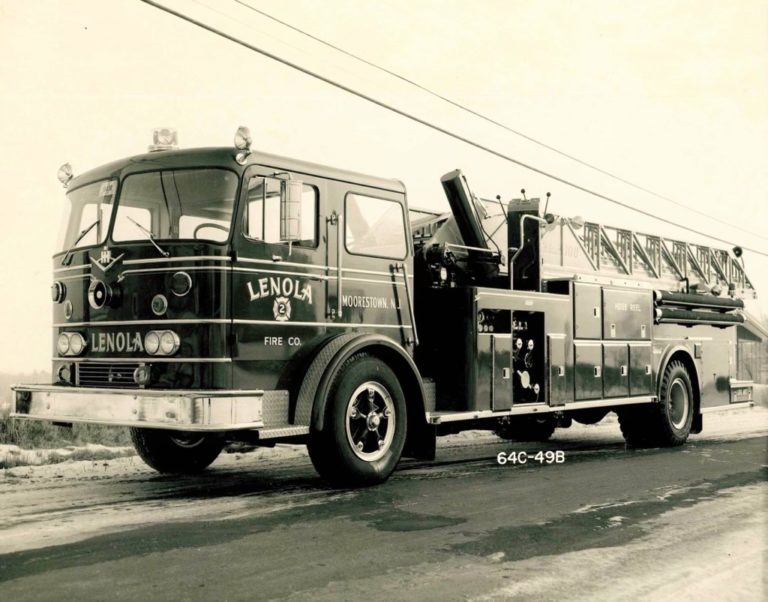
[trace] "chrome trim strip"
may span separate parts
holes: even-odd
[[[657,398],[653,396],[640,396],[631,398],[590,400],[586,401],[566,403],[565,405],[551,406],[544,404],[519,404],[506,411],[496,412],[489,410],[462,412],[425,412],[426,420],[432,424],[468,420],[490,418],[496,418],[513,415],[517,415],[558,412],[599,407],[608,407],[656,402]]]
[[[352,323],[308,322],[284,321],[264,320],[233,319],[234,324],[256,325],[287,326],[316,326],[325,327],[348,328],[382,328],[411,329],[411,325],[384,324]]]
[[[354,278],[343,276],[342,279],[346,282],[362,282],[367,283],[382,284],[392,286],[392,285],[404,287],[405,285],[405,281],[396,281],[398,282],[379,280]]]
[[[284,265],[294,267],[300,267],[324,271],[337,271],[337,267],[325,265],[321,266],[310,264],[291,262],[279,261],[275,261],[242,257],[238,257],[237,262],[241,262],[275,266],[280,265]],[[391,276],[391,272],[374,271],[343,267],[341,272],[350,272],[373,275]],[[399,278],[403,278],[402,274],[398,274]],[[409,275],[409,278],[413,279],[413,275]]]
[[[167,320],[145,320],[123,321],[106,321],[84,322],[62,323],[54,323],[52,327],[58,327],[62,328],[71,327],[94,326],[121,326],[144,325],[192,324],[228,324],[232,321],[228,319],[171,319]]]
[[[222,271],[224,272],[231,271],[231,267],[221,266],[192,266],[181,268],[178,266],[167,266],[169,267],[155,268],[144,268],[124,270],[120,272],[120,277],[121,279],[130,274],[152,273],[169,272],[176,272],[182,270],[187,272],[190,271]]]
[[[309,269],[327,271],[334,268],[330,268],[327,266],[292,262],[267,260],[242,257],[238,257],[237,262],[251,263],[263,265],[273,265],[271,266],[283,265],[293,267],[301,267]]]
[[[232,268],[232,272],[241,273],[251,273],[267,275],[274,274],[298,276],[313,280],[327,281],[329,277],[325,275],[314,274],[303,272],[298,272],[278,270],[270,270],[251,268],[234,267],[236,268]]]
[[[385,272],[359,269],[351,268],[344,267],[342,272],[349,272],[365,274],[372,275],[381,275],[390,277],[394,274],[391,272]],[[403,278],[402,274],[394,273],[395,277]],[[408,275],[409,278],[413,279],[413,275]],[[330,268],[331,270],[335,270],[335,268]]]
[[[64,356],[51,358],[51,361],[56,361],[76,363],[155,363],[159,362],[172,363],[231,363],[233,358],[196,358],[174,357],[160,357],[147,355],[140,357],[74,357]]]
[[[53,270],[54,275],[55,274],[68,271],[87,268],[90,268],[90,264],[82,264],[80,265],[67,267],[65,268],[57,268]]]
[[[122,263],[125,265],[135,265],[161,263],[178,262],[209,261],[215,261],[230,262],[233,260],[228,256],[184,256],[182,257],[152,258],[146,259],[141,259],[127,260]]]
[[[230,256],[184,256],[182,257],[154,258],[142,259],[125,260],[122,265],[135,265],[161,263],[178,262],[205,261],[214,261],[233,262]],[[90,267],[90,264],[82,264],[75,266],[71,266],[64,268],[58,268],[53,270],[54,274],[67,271],[86,268]]]

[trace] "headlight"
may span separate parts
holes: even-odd
[[[160,341],[160,350],[163,355],[172,355],[177,351],[180,345],[180,341],[178,335],[171,331],[165,331],[161,334]]]
[[[69,336],[65,333],[61,333],[58,338],[57,343],[57,349],[60,355],[64,355],[68,353],[70,348],[70,341]]]
[[[145,351],[150,355],[154,355],[158,352],[160,345],[160,338],[159,334],[155,331],[150,331],[145,335],[144,342]]]
[[[176,333],[170,330],[164,330],[162,331],[150,331],[145,335],[144,344],[145,350],[148,354],[153,355],[169,356],[174,354],[180,349],[180,338]]]
[[[62,332],[57,339],[57,349],[60,355],[72,356],[79,355],[83,352],[86,346],[86,341],[80,333],[72,333]]]
[[[80,355],[83,351],[85,349],[86,343],[85,339],[78,333],[73,333],[69,335],[69,347],[70,351],[69,355]]]

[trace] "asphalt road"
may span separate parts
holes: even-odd
[[[546,444],[510,444],[487,434],[466,434],[442,440],[435,463],[404,461],[387,484],[363,490],[332,490],[317,479],[302,449],[288,448],[222,456],[206,474],[192,479],[155,475],[134,458],[9,469],[0,479],[0,592],[3,600],[410,600],[765,600],[764,566],[768,542],[766,526],[766,442],[768,410],[758,407],[705,417],[705,432],[678,449],[627,450],[614,421],[560,431]],[[562,463],[497,464],[497,454],[525,451],[531,456],[540,450],[563,451]]]

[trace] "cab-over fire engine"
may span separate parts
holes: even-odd
[[[68,192],[60,251],[53,257],[53,384],[15,386],[13,417],[67,424],[79,422],[127,426],[142,460],[160,472],[194,472],[206,468],[229,442],[305,442],[318,473],[335,484],[357,485],[381,482],[389,476],[402,456],[434,458],[436,436],[466,429],[491,429],[506,439],[544,440],[573,420],[593,424],[613,410],[630,445],[679,445],[702,428],[703,409],[752,400],[751,383],[735,381],[735,325],[745,321],[744,301],[756,296],[740,260],[727,251],[545,213],[538,199],[482,200],[474,196],[460,170],[441,177],[451,213],[409,210],[403,183],[252,151],[248,128],[239,128],[232,148],[177,149],[174,131],[158,130],[148,153],[104,165],[74,178],[67,164],[58,173]]]

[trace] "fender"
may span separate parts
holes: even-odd
[[[692,384],[700,393],[701,389],[701,380],[698,365],[689,348],[684,345],[679,344],[667,348],[663,354],[659,365],[658,376],[658,381],[656,384],[656,391],[657,397],[660,397],[661,378],[672,356],[673,355],[678,352],[682,352],[686,354],[690,360],[694,368],[694,373],[690,376],[696,380]]]
[[[325,407],[330,388],[336,373],[345,361],[354,354],[371,348],[373,355],[381,355],[381,352],[395,356],[409,371],[408,375],[417,385],[418,399],[414,400],[423,406],[424,394],[423,384],[418,370],[411,356],[398,344],[391,339],[379,334],[368,334],[348,333],[333,338],[318,352],[310,363],[298,394],[293,424],[309,426],[315,430],[323,430]],[[398,375],[399,380],[403,381],[402,375]]]
[[[693,382],[691,383],[698,395],[698,399],[694,400],[696,407],[696,411],[693,417],[691,432],[695,434],[701,432],[703,428],[703,417],[701,413],[701,392],[702,388],[701,381],[701,377],[698,365],[689,348],[684,345],[677,345],[666,348],[659,365],[658,380],[656,387],[657,393],[657,397],[661,399],[661,377],[666,369],[672,356],[679,351],[683,353],[689,358],[694,369],[691,375]]]

